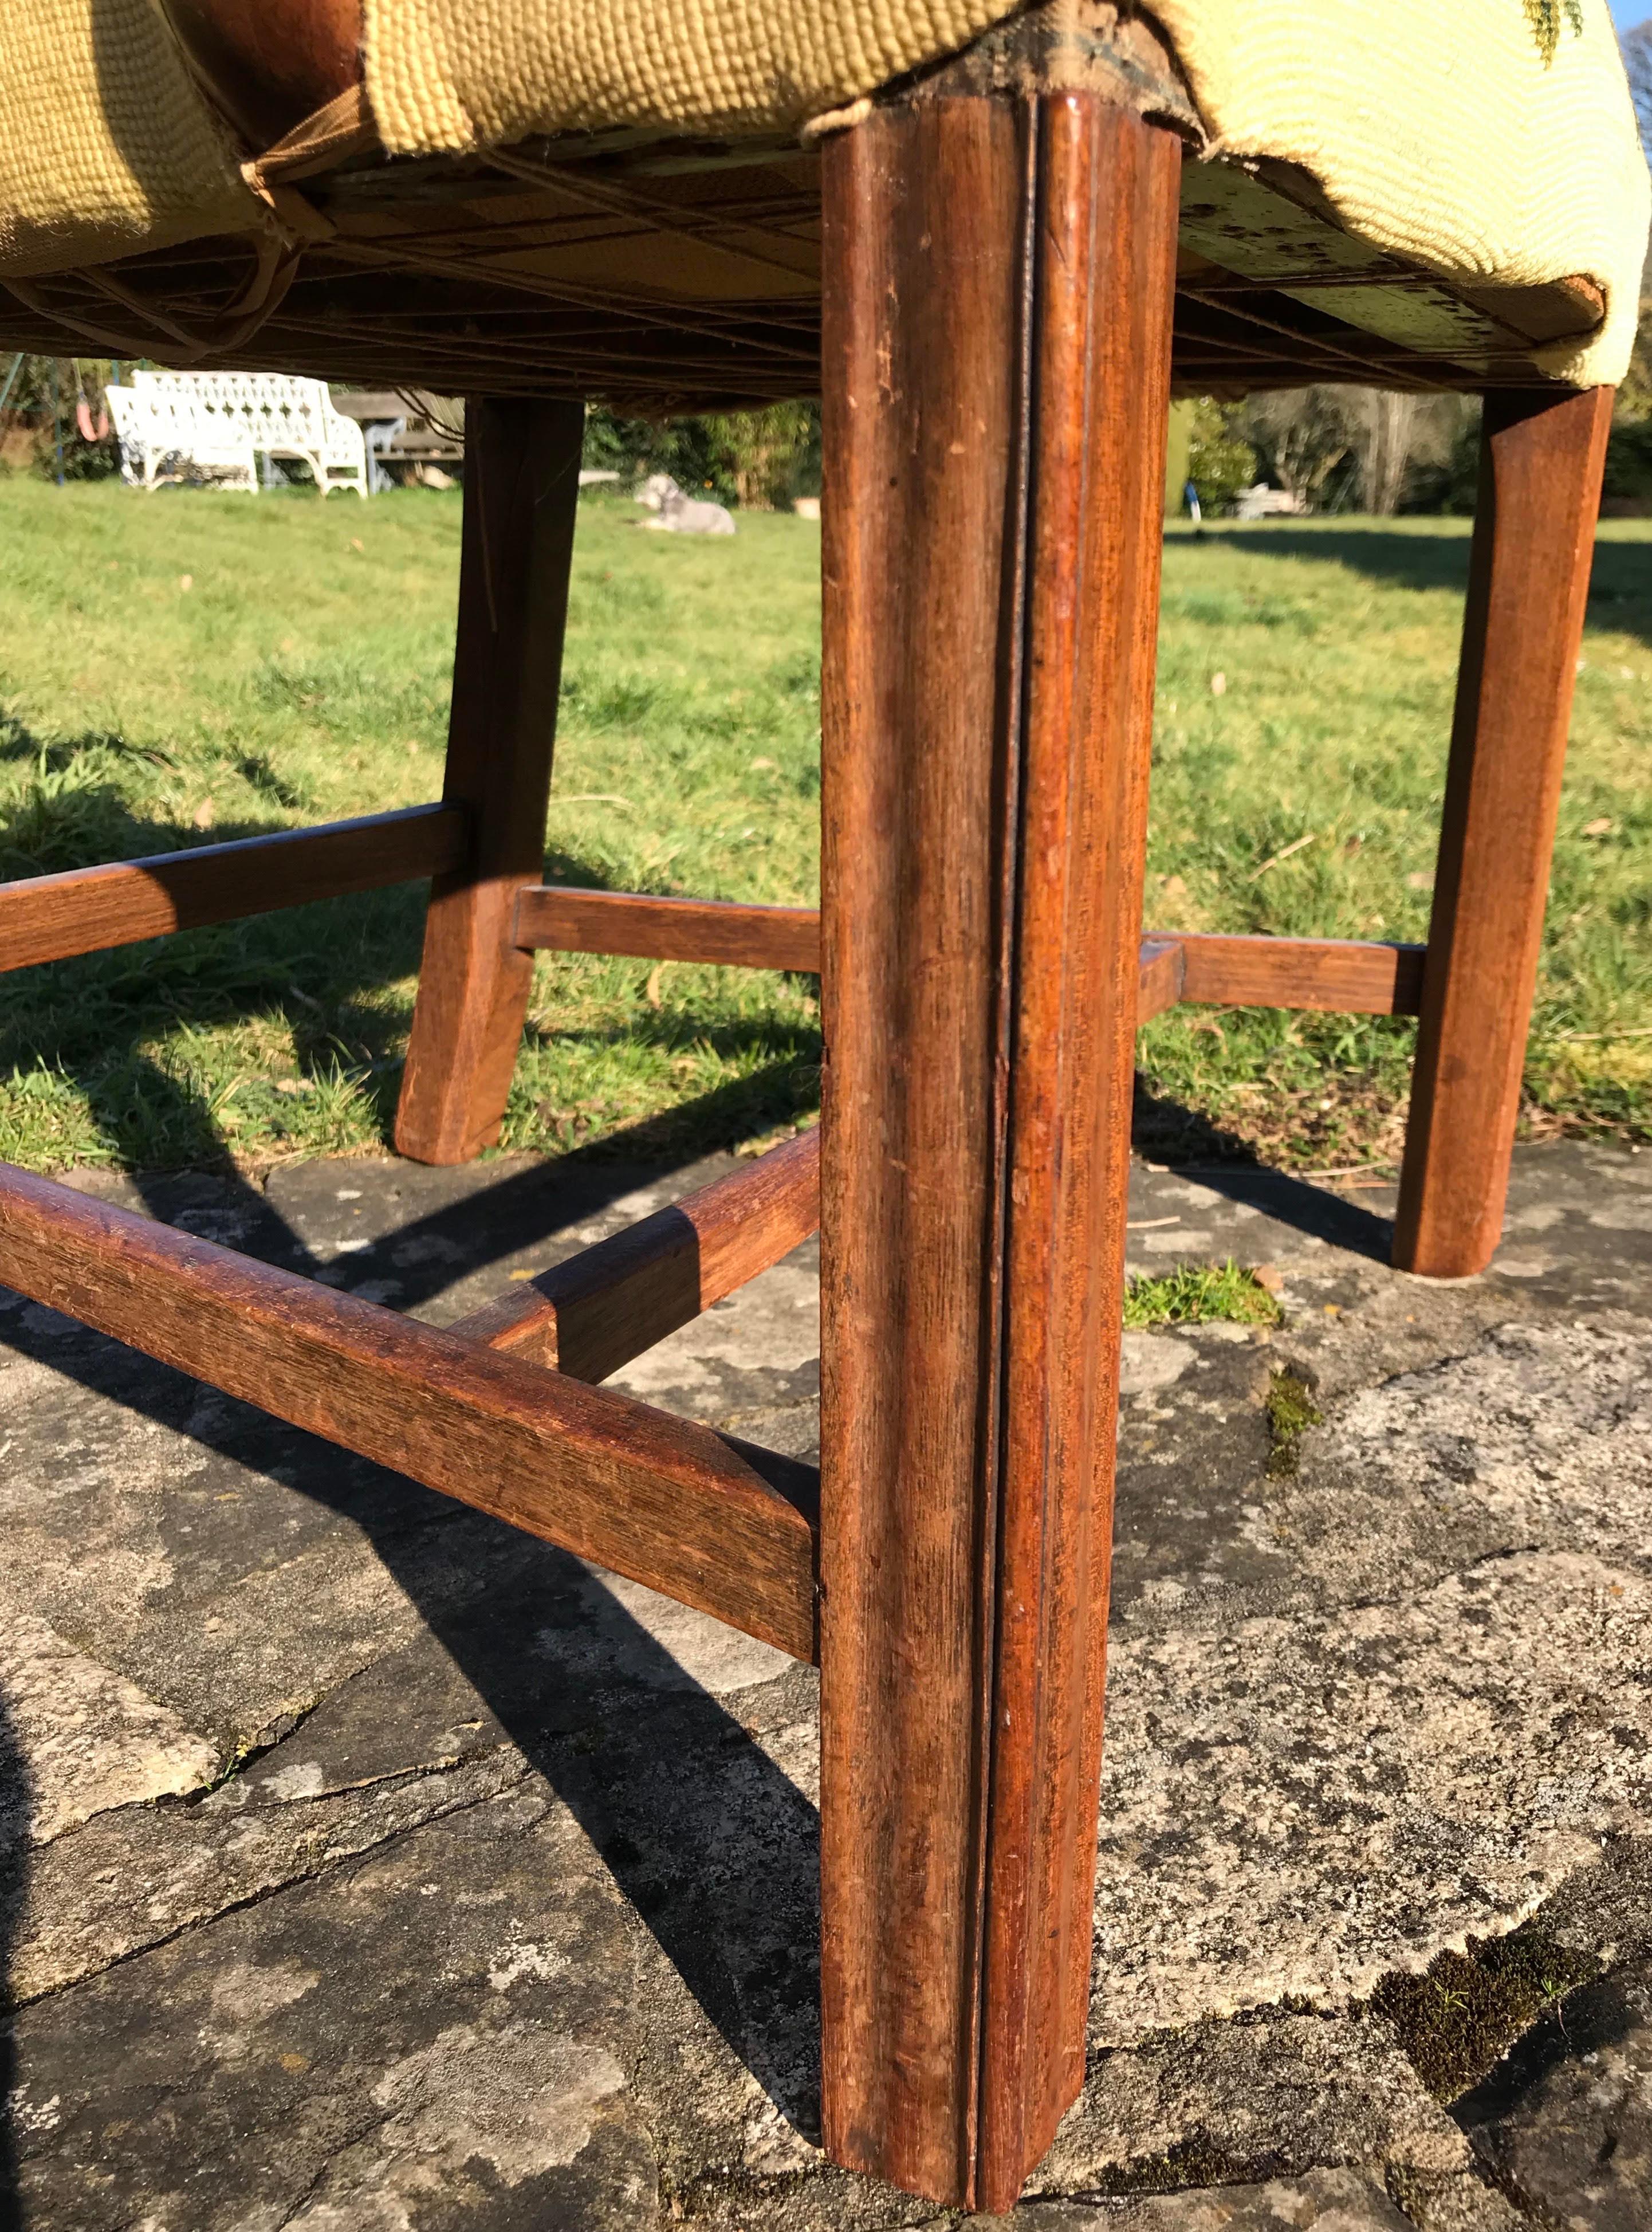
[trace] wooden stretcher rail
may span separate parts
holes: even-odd
[[[1176,934],[1184,958],[1182,1000],[1192,1004],[1252,1005],[1288,1009],[1412,1015],[1419,1012],[1425,948],[1420,945],[1219,934]]]
[[[1181,1001],[1198,1004],[1254,1005],[1415,1015],[1420,1007],[1423,947],[1376,942],[1148,931],[1142,945],[1141,1020]],[[519,897],[516,935],[519,946],[818,972],[820,967],[819,911],[680,898],[666,899],[553,886],[527,886]]]
[[[155,936],[439,873],[462,865],[467,844],[467,819],[458,808],[434,803],[339,822],[0,885],[0,971],[141,941]]]
[[[237,1398],[580,1555],[672,1595],[807,1661],[815,1657],[815,1535],[818,1477],[810,1468],[727,1439],[612,1391],[600,1390],[317,1284],[0,1163],[0,1281]]]
[[[575,1256],[458,1322],[451,1330],[463,1337],[590,1383],[601,1380],[766,1269],[819,1228],[820,1132],[813,1128],[740,1170]]]
[[[529,886],[520,893],[515,935],[519,946],[813,972],[820,970],[819,910],[586,891],[560,886]]]

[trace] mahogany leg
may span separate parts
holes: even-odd
[[[496,1139],[513,1074],[532,980],[533,955],[515,943],[515,897],[523,885],[541,880],[583,430],[580,404],[473,399],[467,410],[463,537],[457,633],[444,800],[466,808],[471,829],[467,865],[432,881],[411,1036],[396,1123],[396,1145],[402,1154],[434,1165],[464,1162]]]
[[[1466,1276],[1485,1268],[1500,1236],[1593,542],[1613,391],[1521,391],[1487,395],[1463,642],[1393,1256],[1399,1268],[1433,1276]]]
[[[824,968],[827,1048],[823,1158],[823,2108],[831,2155],[946,2204],[1007,2209],[1082,2082],[1090,1967],[1118,1339],[1180,148],[1169,133],[1090,93],[940,94],[932,88],[827,142],[825,159]]]

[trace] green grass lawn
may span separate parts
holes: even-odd
[[[414,803],[439,791],[459,525],[458,496],[410,490],[373,501],[50,485],[22,477],[0,482],[0,878]],[[1172,533],[1168,542],[1148,913],[1156,926],[1423,937],[1467,548],[1467,523],[1349,521]],[[744,514],[736,539],[703,543],[638,533],[630,505],[597,497],[582,514],[547,862],[552,878],[616,887],[808,903],[818,892],[818,527],[788,516]],[[387,1141],[418,955],[423,891],[411,887],[314,906],[12,976],[0,1016],[0,1154],[42,1170],[93,1160],[148,1168],[378,1149]],[[1652,807],[1642,770],[1652,703],[1652,533],[1622,522],[1602,532],[1527,1080],[1532,1126],[1652,1132]],[[818,1012],[812,983],[755,972],[543,956],[502,1145],[554,1150],[608,1139],[629,1152],[750,1143],[809,1118],[818,1096]],[[1410,1027],[1377,1019],[1182,1010],[1143,1032],[1144,1139],[1208,1152],[1214,1131],[1310,1169],[1391,1158],[1406,1090]]]

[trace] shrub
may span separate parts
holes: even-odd
[[[794,401],[759,410],[685,418],[666,422],[622,417],[599,406],[588,412],[584,461],[589,469],[615,470],[633,480],[665,471],[689,493],[756,509],[787,509],[796,496],[819,493],[820,470],[820,416],[817,404]]]
[[[1229,511],[1239,491],[1252,485],[1257,476],[1256,450],[1234,428],[1229,409],[1208,397],[1199,399],[1194,408],[1189,455],[1188,476],[1196,488],[1202,509],[1215,516]]]

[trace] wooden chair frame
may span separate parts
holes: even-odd
[[[0,967],[13,968],[409,878],[434,879],[397,1143],[424,1161],[458,1162],[497,1136],[538,947],[823,971],[827,1054],[823,1126],[442,1332],[11,1169],[0,1171],[0,1279],[212,1385],[822,1665],[824,2133],[833,2157],[949,2204],[1007,2209],[1083,2077],[1134,1028],[1181,1000],[1421,1015],[1395,1261],[1415,1273],[1464,1277],[1486,1265],[1500,1225],[1610,396],[1551,387],[1490,396],[1434,915],[1428,946],[1140,932],[1180,145],[1173,131],[1098,94],[941,75],[890,101],[825,149],[824,906],[816,912],[556,889],[539,882],[583,424],[577,405],[485,399],[470,406],[451,733],[443,801],[402,813],[22,882],[0,889]],[[593,1384],[784,1255],[822,1224],[822,1475]]]

